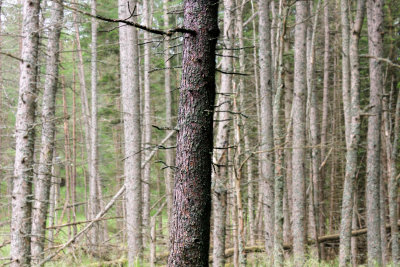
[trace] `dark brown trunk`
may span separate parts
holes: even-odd
[[[184,27],[194,30],[196,34],[185,34],[183,46],[182,77],[180,89],[180,98],[178,118],[178,124],[179,132],[177,138],[176,167],[173,207],[173,219],[171,225],[171,241],[170,254],[168,262],[168,266],[208,266],[211,198],[211,156],[213,144],[213,113],[215,94],[215,47],[219,33],[218,24],[218,1],[212,0],[184,0]]]

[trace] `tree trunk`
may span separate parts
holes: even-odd
[[[382,62],[372,57],[383,57],[383,0],[367,0],[368,33],[369,55],[373,56],[369,59],[370,87],[370,106],[369,113],[372,114],[368,117],[367,152],[367,180],[366,191],[367,213],[367,224],[368,232],[367,236],[368,252],[368,265],[372,267],[376,264],[380,265],[382,261],[380,226],[379,184],[380,176],[380,156],[381,142],[380,138],[381,128],[381,115],[382,109],[381,104],[381,100],[383,85],[383,79]]]
[[[11,206],[12,204],[11,231],[11,245],[10,254],[12,267],[26,266],[30,264],[31,242],[31,215],[33,164],[35,133],[35,120],[37,91],[38,51],[39,21],[40,0],[23,1],[22,41],[19,89],[18,105],[16,117],[16,125],[15,136],[16,140],[14,173]]]
[[[171,129],[173,128],[172,117],[172,102],[171,79],[171,69],[170,46],[170,37],[166,36],[164,40],[164,60],[165,64],[164,79],[165,101],[165,110],[166,126]],[[174,157],[174,149],[167,149],[165,153],[166,164],[172,167],[165,168],[165,180],[167,199],[167,206],[168,224],[170,225],[172,218],[173,193],[174,171],[175,162]],[[163,0],[163,12],[164,28],[168,28],[169,26],[168,4],[169,0]],[[170,138],[166,143],[167,147],[172,147],[174,144]],[[168,240],[169,243],[169,237]]]
[[[151,100],[150,77],[151,41],[151,37],[150,32],[144,31],[144,71],[143,75],[144,87],[144,97],[143,120],[144,135],[143,146],[143,155],[145,160],[151,152],[151,143],[152,139],[151,130]],[[151,171],[151,166],[150,161],[144,166],[143,173],[143,220],[144,231],[143,238],[143,244],[147,243],[149,231],[150,219],[150,193]],[[143,18],[145,26],[150,27],[152,18],[151,9],[151,1],[147,0],[143,2]]]
[[[98,168],[98,139],[97,112],[97,41],[97,19],[92,18],[91,25],[91,38],[92,36],[91,45],[91,107],[90,140],[90,152],[89,175],[89,219],[94,219],[99,210],[99,194],[100,194],[98,185],[99,181]],[[92,252],[98,251],[99,244],[102,239],[100,235],[100,223],[95,223],[91,230],[89,235]],[[91,13],[94,17],[96,14],[96,0],[91,0]]]
[[[271,256],[273,252],[274,230],[274,175],[273,130],[272,92],[272,76],[271,67],[272,63],[271,58],[271,33],[269,15],[270,0],[259,0],[259,43],[260,49],[259,54],[260,76],[260,86],[261,136],[261,149],[262,153],[260,154],[261,166],[261,180],[263,184],[263,209],[264,213],[265,245],[267,255]]]
[[[43,258],[43,254],[45,239],[45,230],[51,182],[52,167],[55,141],[54,139],[56,130],[55,125],[55,103],[58,84],[59,42],[63,18],[63,9],[62,2],[54,2],[51,11],[49,38],[47,49],[46,73],[45,86],[43,96],[42,119],[43,126],[42,130],[40,158],[39,164],[38,175],[36,180],[32,213],[32,244],[31,251],[33,264],[37,264]]]
[[[279,16],[276,45],[277,43],[276,52],[277,67],[276,84],[276,91],[273,103],[273,128],[275,152],[275,172],[274,191],[275,195],[274,204],[274,266],[283,266],[284,261],[283,256],[283,234],[284,214],[283,210],[284,192],[285,177],[284,172],[284,151],[282,147],[283,133],[282,126],[280,120],[281,105],[283,96],[284,84],[284,66],[283,62],[284,40],[286,32],[286,21],[288,12],[288,8],[283,0],[281,0],[279,7]]]
[[[121,23],[119,28],[120,48],[121,86],[121,92],[123,113],[125,154],[124,169],[126,192],[126,221],[128,244],[128,260],[129,266],[136,266],[141,259],[143,247],[142,242],[142,203],[141,168],[141,137],[140,114],[139,62],[137,42],[137,30],[133,27],[128,27]],[[128,6],[124,0],[119,0],[119,18],[125,18],[129,17],[129,13]],[[129,1],[131,8],[136,6],[136,1]]]
[[[173,218],[171,225],[171,245],[168,266],[208,266],[211,196],[211,156],[213,145],[213,113],[215,94],[215,48],[219,32],[218,25],[218,2],[213,0],[184,0],[184,28],[195,30],[196,34],[185,34],[183,46],[182,77],[180,89],[180,98],[178,118],[178,128],[176,160],[176,171],[174,193]]]
[[[212,196],[213,210],[213,267],[225,266],[225,258],[224,254],[225,250],[226,223],[227,195],[228,159],[229,139],[231,123],[231,117],[229,112],[231,109],[232,87],[232,75],[226,74],[221,74],[221,82],[220,91],[218,95],[218,102],[216,110],[216,114],[218,122],[216,137],[213,163],[216,164],[215,171],[212,178],[213,188]],[[223,45],[224,49],[221,64],[223,71],[228,72],[233,72],[233,44],[235,29],[234,19],[235,5],[234,0],[224,0],[224,14]]]
[[[351,261],[350,257],[351,247],[351,232],[352,226],[353,204],[354,186],[357,169],[357,161],[358,147],[360,139],[360,84],[359,61],[358,49],[359,39],[364,18],[365,8],[365,0],[358,0],[356,18],[352,30],[351,41],[349,53],[350,58],[351,78],[351,87],[350,91],[351,105],[350,109],[343,112],[350,112],[349,116],[351,120],[349,125],[345,125],[345,127],[350,126],[349,135],[348,139],[345,141],[350,142],[346,146],[346,165],[345,178],[343,192],[341,216],[340,234],[339,263],[340,266],[347,266]]]
[[[293,114],[293,149],[292,164],[294,172],[293,173],[293,222],[292,226],[293,242],[293,251],[296,263],[299,264],[304,264],[305,244],[305,163],[304,159],[305,155],[305,114],[306,92],[306,19],[308,15],[307,9],[308,1],[298,1],[296,4],[296,17],[294,53],[294,79]]]

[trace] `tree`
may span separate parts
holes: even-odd
[[[381,129],[381,117],[382,109],[381,96],[383,92],[383,85],[382,76],[383,78],[382,62],[377,59],[383,57],[383,0],[367,0],[368,41],[368,48],[370,57],[369,61],[370,89],[369,109],[367,141],[367,176],[366,191],[367,213],[367,224],[368,232],[367,236],[368,252],[368,266],[380,265],[382,262],[381,238],[380,229],[380,224],[385,222],[380,221],[380,175]]]
[[[262,154],[260,154],[261,166],[261,171],[263,187],[263,206],[265,229],[265,245],[267,254],[271,256],[273,252],[274,228],[274,171],[274,155],[272,150],[274,146],[273,133],[273,121],[272,98],[272,78],[271,67],[272,63],[271,56],[271,28],[269,18],[269,10],[270,0],[259,0],[259,36],[260,40],[259,43],[260,49],[259,54],[260,76],[260,106],[261,116],[260,120],[261,128],[261,148]]]
[[[170,253],[168,261],[168,266],[208,266],[211,195],[211,170],[213,142],[213,113],[215,97],[215,48],[219,33],[218,24],[218,1],[212,0],[202,0],[198,1],[184,0],[184,28],[194,31],[196,33],[185,33],[183,44],[182,75],[178,116],[178,128],[176,160],[176,171],[174,188],[173,219],[171,224]]]
[[[299,265],[304,263],[305,247],[305,168],[304,164],[305,148],[305,121],[306,79],[306,21],[308,13],[307,1],[296,1],[296,24],[295,29],[294,60],[294,76],[293,109],[293,151],[292,160],[293,176],[292,181],[293,193],[293,222],[292,226],[293,240],[293,251],[295,259]]]
[[[232,108],[231,100],[232,96],[232,75],[228,74],[221,74],[221,87],[218,96],[218,102],[216,110],[217,126],[216,137],[213,162],[215,166],[212,179],[213,186],[212,190],[213,218],[213,266],[217,267],[225,265],[225,247],[226,225],[227,203],[228,160],[228,155],[231,121],[231,117],[229,112]],[[235,28],[235,23],[234,19],[235,11],[235,4],[233,0],[224,0],[224,16],[223,43],[223,48],[221,64],[223,71],[228,72],[233,72],[233,44]]]
[[[13,267],[25,266],[30,264],[31,232],[31,213],[32,191],[33,162],[35,135],[35,121],[37,89],[38,52],[39,14],[40,0],[23,1],[22,42],[19,88],[18,107],[16,117],[15,136],[16,140],[13,187],[12,192],[11,243],[11,248],[10,255]]]
[[[99,198],[101,187],[99,185],[98,162],[98,125],[97,112],[98,108],[97,95],[97,33],[98,23],[96,18],[92,18],[91,23],[91,99],[90,135],[89,180],[89,218],[94,219],[100,209],[99,204],[100,198]],[[94,253],[98,250],[97,246],[102,239],[100,229],[99,223],[96,223],[92,229],[90,236],[90,245]],[[91,0],[91,13],[94,17],[97,12],[97,0]]]
[[[53,155],[55,142],[54,138],[56,129],[55,124],[55,106],[56,94],[58,87],[58,72],[60,47],[59,46],[60,37],[63,19],[63,7],[62,2],[54,1],[51,9],[50,28],[47,47],[48,54],[46,64],[46,71],[45,86],[43,95],[42,118],[43,126],[42,130],[40,158],[38,171],[38,175],[36,180],[32,213],[32,245],[31,249],[32,261],[36,265],[43,257],[43,253],[45,241],[45,230],[51,182],[52,172]]]
[[[142,210],[141,159],[141,137],[140,114],[139,64],[137,41],[137,32],[136,28],[127,26],[123,23],[120,23],[119,31],[120,51],[121,92],[121,97],[123,113],[124,129],[124,142],[125,154],[124,169],[126,192],[126,222],[128,242],[128,260],[129,266],[134,266],[137,261],[141,256],[143,247],[142,242]],[[124,19],[130,17],[129,21],[134,21],[124,0],[119,0],[118,10],[120,19]],[[129,7],[136,7],[136,2],[130,0]]]
[[[351,237],[353,208],[357,206],[353,204],[354,190],[354,186],[357,169],[357,160],[358,148],[360,137],[360,129],[361,125],[360,116],[360,85],[359,62],[358,47],[359,43],[359,39],[364,18],[365,8],[365,0],[358,0],[356,18],[352,27],[349,53],[351,77],[351,83],[350,94],[351,106],[349,110],[350,124],[349,137],[347,141],[349,142],[346,149],[346,163],[345,178],[343,192],[341,217],[340,236],[340,257],[339,255],[340,266],[347,266],[350,262],[350,239]]]

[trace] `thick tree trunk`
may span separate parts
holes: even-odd
[[[128,260],[129,266],[136,266],[141,259],[143,247],[142,242],[142,214],[141,155],[141,137],[140,114],[140,99],[139,76],[139,62],[137,42],[137,30],[133,27],[127,27],[122,22],[119,29],[120,47],[121,87],[121,91],[124,126],[124,134],[125,154],[124,169],[126,192],[126,221],[128,245]],[[128,6],[124,0],[119,0],[119,18],[125,18],[129,17],[129,13]],[[136,5],[136,1],[129,1],[131,9]]]
[[[59,42],[63,18],[63,9],[62,2],[54,2],[51,11],[49,38],[47,49],[46,73],[45,86],[43,96],[42,119],[43,126],[42,131],[40,158],[37,178],[35,186],[34,199],[32,213],[32,244],[31,251],[33,264],[37,264],[43,258],[43,254],[45,239],[45,230],[51,180],[54,146],[55,142],[54,138],[56,129],[55,126],[55,103],[58,84]]]
[[[270,0],[259,0],[259,43],[260,49],[259,54],[260,76],[260,95],[261,144],[261,149],[262,153],[260,154],[261,166],[261,180],[263,184],[263,203],[265,238],[266,253],[271,256],[273,252],[274,230],[274,161],[274,157],[273,148],[274,144],[273,135],[273,122],[272,99],[272,76],[271,67],[272,63],[271,58],[271,34],[269,14]]]
[[[39,18],[40,0],[23,1],[22,41],[19,89],[18,105],[16,117],[16,125],[15,136],[16,140],[15,153],[14,175],[11,205],[12,205],[11,230],[11,247],[10,254],[12,267],[26,266],[30,264],[31,234],[31,214],[32,192],[33,162],[35,135],[35,120],[37,92],[38,52]]]
[[[367,237],[368,251],[368,265],[371,267],[382,263],[382,257],[380,227],[380,207],[379,203],[380,195],[379,189],[380,179],[380,158],[381,142],[380,138],[381,128],[381,115],[382,109],[381,100],[383,85],[383,78],[382,63],[373,57],[378,57],[383,58],[383,0],[367,0],[368,34],[369,53],[372,57],[369,61],[370,85],[370,105],[368,121],[367,170],[366,194],[367,210],[367,223],[368,233]]]
[[[349,133],[349,137],[346,142],[351,142],[346,145],[346,165],[345,178],[343,192],[341,216],[340,235],[341,235],[339,251],[339,266],[346,266],[350,263],[352,219],[353,211],[353,195],[355,179],[357,170],[357,160],[358,148],[360,137],[360,84],[359,61],[358,47],[361,30],[364,18],[365,8],[365,0],[358,0],[356,18],[352,30],[349,54],[350,58],[351,78],[351,88],[350,94],[351,106],[349,110],[344,112],[350,112],[349,116],[351,120]]]
[[[293,179],[293,222],[292,226],[293,242],[293,253],[297,264],[303,264],[305,251],[305,163],[305,123],[306,83],[306,19],[308,15],[307,8],[308,3],[305,1],[298,1],[296,4],[296,17],[294,54],[294,79],[293,114],[293,154],[292,158],[293,164]]]
[[[174,193],[173,218],[171,226],[171,245],[168,266],[208,266],[211,196],[211,171],[213,140],[213,114],[215,95],[215,48],[219,32],[218,25],[218,2],[213,0],[184,0],[184,27],[194,30],[197,34],[185,34],[183,46],[182,77],[180,89],[180,98],[178,118],[178,126],[179,130],[177,138],[176,171]]]
[[[221,74],[221,87],[218,97],[218,102],[216,110],[217,114],[218,122],[213,163],[216,164],[212,178],[213,188],[212,196],[213,210],[213,267],[225,266],[225,258],[224,254],[225,250],[226,222],[228,167],[228,159],[229,139],[231,123],[231,117],[229,111],[231,110],[232,86],[232,75],[226,74]],[[228,72],[233,72],[233,44],[235,29],[234,20],[235,4],[233,0],[224,0],[224,18],[223,41],[224,50],[221,64],[223,71]]]

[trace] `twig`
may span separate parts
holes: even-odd
[[[179,27],[165,31],[158,29],[151,28],[125,19],[114,19],[108,18],[98,15],[93,15],[89,13],[75,8],[67,5],[64,5],[64,7],[71,10],[90,17],[109,22],[116,23],[123,23],[127,25],[135,27],[152,33],[162,35],[170,36],[174,33],[187,33],[192,35],[196,35],[196,31]]]
[[[400,68],[400,65],[393,62],[387,58],[383,58],[370,55],[364,54],[365,55],[360,55],[360,57],[367,58],[371,58],[376,60],[385,62],[391,66],[398,68]]]

